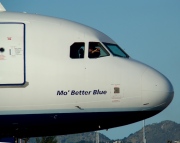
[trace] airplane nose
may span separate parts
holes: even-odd
[[[142,76],[142,100],[143,110],[147,110],[151,108],[151,109],[153,108],[156,110],[162,110],[166,108],[171,102],[173,98],[174,94],[174,92],[173,87],[170,81],[163,75],[157,71],[153,69],[150,68],[146,70]]]

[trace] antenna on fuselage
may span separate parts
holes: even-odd
[[[2,4],[0,2],[0,12],[6,11],[6,10]]]

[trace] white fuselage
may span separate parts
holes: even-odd
[[[3,126],[1,120],[3,117],[3,122],[10,116],[14,116],[33,115],[52,115],[55,119],[55,115],[59,116],[67,114],[102,113],[115,113],[136,112],[155,111],[160,112],[171,102],[174,93],[172,85],[166,77],[154,69],[129,57],[122,57],[114,56],[110,50],[103,43],[117,44],[111,39],[99,31],[77,23],[65,20],[43,16],[20,13],[0,12],[0,48],[4,48],[0,53],[0,126]],[[96,58],[88,58],[88,51],[89,42],[99,42],[109,54],[108,56]],[[85,44],[84,49],[84,58],[70,58],[70,46],[76,42],[82,42]],[[112,127],[131,123],[150,116],[142,116],[142,118],[109,126]],[[9,122],[5,125],[11,126],[9,124],[15,125],[21,124],[21,120],[14,122]],[[124,116],[124,121],[128,118],[131,116]],[[59,122],[64,122],[59,119]],[[23,135],[28,137],[28,134]],[[41,135],[47,135],[45,133]],[[21,136],[19,133],[17,136]],[[31,133],[30,135],[35,135]]]

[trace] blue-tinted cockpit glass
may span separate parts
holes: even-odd
[[[129,58],[129,55],[122,50],[118,45],[109,43],[103,43],[114,56],[124,57],[125,58]]]

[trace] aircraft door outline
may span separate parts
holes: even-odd
[[[26,83],[26,79],[25,60],[25,25],[24,23],[16,22],[0,22],[0,68],[0,86],[14,86],[19,85],[17,86],[23,85]]]

